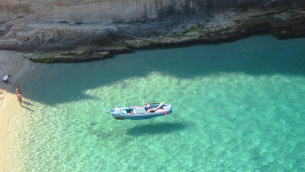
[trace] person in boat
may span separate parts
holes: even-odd
[[[155,112],[156,108],[151,107],[151,105],[150,104],[146,104],[144,107],[144,108],[147,113],[151,112]]]
[[[161,108],[164,103],[165,102],[161,102],[159,106],[157,108],[151,107],[151,105],[146,103],[146,102],[144,99],[143,102],[145,104],[144,108],[147,113],[151,112],[155,112],[158,108]]]
[[[145,111],[147,112],[151,107],[151,105],[150,104],[146,104],[144,107]]]
[[[143,100],[144,105],[145,104],[144,108],[146,112],[151,112],[151,108],[152,109],[150,104],[148,103],[145,102],[147,101]]]

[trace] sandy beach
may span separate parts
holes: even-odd
[[[22,84],[17,81],[30,69],[32,64],[29,60],[22,58],[22,54],[17,52],[9,51],[0,51],[0,63],[1,67],[0,70],[1,82],[2,78],[6,73],[11,75],[11,84],[0,83],[0,172],[20,171],[21,165],[16,165],[18,162],[18,154],[13,152],[18,152],[18,149],[20,149],[20,146],[14,146],[14,150],[7,148],[11,145],[18,145],[18,137],[14,131],[14,127],[18,123],[23,120],[21,115],[17,116],[13,112],[20,111],[20,107],[16,99],[15,89],[17,85]],[[10,138],[15,138],[9,140],[7,135],[10,135]]]

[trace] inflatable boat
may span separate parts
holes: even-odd
[[[120,107],[122,108],[116,107],[107,111],[107,112],[111,114],[115,119],[121,120],[128,119],[135,120],[144,119],[148,119],[166,115],[172,113],[173,106],[169,104],[165,104],[162,102],[160,103],[154,103],[148,104],[144,106]]]

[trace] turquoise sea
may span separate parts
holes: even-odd
[[[26,119],[21,126],[26,125],[28,130],[20,129],[18,135],[21,142],[21,149],[18,156],[20,163],[20,171],[51,172],[115,172],[119,171],[134,172],[218,172],[230,171],[247,172],[296,172],[305,171],[305,39],[278,40],[271,36],[256,36],[233,42],[214,45],[198,45],[180,48],[135,51],[135,53],[118,55],[113,58],[94,62],[65,64],[38,64],[22,78],[21,83],[24,100],[24,106],[20,114]],[[147,102],[164,102],[174,105],[173,114],[148,120],[116,120],[105,111],[116,106],[141,105],[144,98]]]

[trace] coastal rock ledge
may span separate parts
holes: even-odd
[[[134,49],[165,47],[205,43],[220,43],[258,34],[271,34],[280,39],[296,38],[305,36],[305,1],[301,0],[188,0],[118,0],[114,1],[106,0],[73,0],[69,1],[55,0],[38,1],[34,0],[0,0],[0,50],[13,50],[25,53],[25,57],[37,62],[65,62],[86,61],[107,58],[120,53],[127,53]]]

